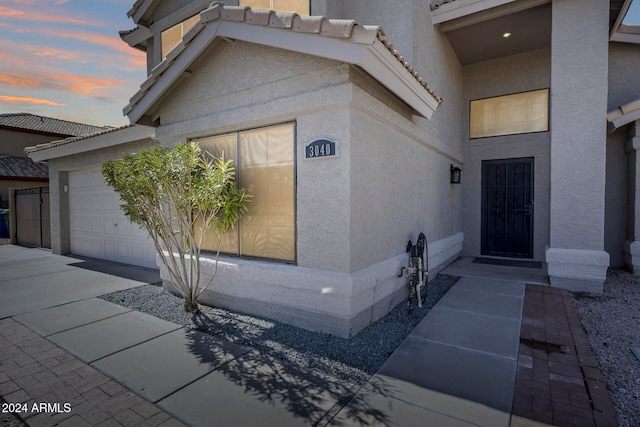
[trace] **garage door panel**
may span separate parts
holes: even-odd
[[[99,170],[69,172],[69,196],[71,252],[75,254],[113,261],[153,268],[157,268],[155,257],[155,248],[146,231],[128,220],[120,208],[120,200],[118,194],[106,185]]]
[[[89,232],[91,227],[91,218],[85,215],[74,214],[76,215],[71,215],[70,222],[70,229],[72,233],[76,233]]]
[[[90,238],[90,239],[92,251],[94,253],[101,259],[104,255],[104,242],[95,238]]]
[[[93,233],[103,234],[107,231],[105,225],[105,221],[107,220],[104,216],[100,215],[101,216],[95,216],[91,218],[91,228],[90,232]]]
[[[132,245],[130,243],[126,242],[119,241],[117,246],[118,250],[118,256],[119,256],[123,258],[134,258],[131,253],[131,247]]]
[[[110,259],[114,259],[118,257],[117,245],[117,241],[111,240],[104,242],[104,248],[105,254],[104,252],[105,257]]]

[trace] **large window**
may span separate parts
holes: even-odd
[[[236,228],[227,233],[220,248],[221,252],[244,256],[294,262],[296,253],[295,242],[295,206],[294,123],[285,124],[200,139],[198,141],[202,149],[217,157],[222,155],[235,161],[237,182],[241,186],[247,188],[253,197],[245,214]],[[202,248],[214,251],[218,249],[219,240],[214,232],[210,232]]]
[[[199,15],[196,15],[171,27],[161,33],[162,55],[162,60],[164,60],[170,51],[180,43],[185,33],[195,25],[199,19]]]
[[[300,15],[307,16],[310,14],[310,0],[240,0],[239,5],[242,6],[248,6],[254,9],[260,9],[273,10],[281,12],[295,12]]]
[[[534,91],[470,101],[470,138],[477,138],[504,135],[548,131],[549,127],[549,89],[543,89]]]

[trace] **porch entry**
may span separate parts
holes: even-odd
[[[533,158],[516,158],[512,159],[486,160],[482,162],[482,196],[481,255],[521,258],[533,258]]]

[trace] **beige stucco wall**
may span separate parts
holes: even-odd
[[[546,255],[547,269],[551,286],[567,289],[601,293],[610,259],[604,247],[606,160],[606,129],[604,118],[607,112],[608,78],[608,3],[600,0],[582,0],[579,9],[572,2],[555,0],[552,4],[551,123],[551,145],[550,242]]]
[[[387,106],[393,101],[378,100],[359,86],[355,86],[354,98],[357,108],[352,111],[350,212],[351,254],[353,269],[357,270],[396,254],[404,253],[409,240],[415,242],[419,233],[424,232],[429,242],[435,242],[460,232],[459,214],[461,186],[449,184],[449,168],[452,160],[434,149],[433,141],[425,138],[422,129],[402,115],[401,111],[390,110]]]
[[[638,70],[640,70],[640,45],[627,43],[622,43],[610,42],[609,47],[608,93],[608,112],[630,102],[640,99],[640,87],[638,75]]]
[[[296,265],[223,257],[215,282],[203,296],[204,301],[296,323],[301,326],[347,336],[356,332],[386,313],[406,295],[405,280],[396,278],[401,266],[407,263],[406,242],[424,230],[435,251],[436,267],[442,268],[460,251],[462,237],[459,218],[460,187],[449,184],[449,164],[462,161],[453,139],[441,140],[432,135],[445,133],[427,120],[412,118],[410,109],[384,88],[371,89],[370,78],[347,64],[238,41],[232,43],[222,41],[193,70],[193,74],[158,107],[161,124],[156,131],[156,138],[164,145],[217,134],[286,122],[296,122],[296,196],[297,254]],[[304,159],[304,146],[322,136],[338,141],[338,158]],[[451,116],[457,113],[454,102],[450,110],[436,113]],[[204,260],[205,269],[212,269],[212,260]]]
[[[462,255],[471,256],[481,256],[481,165],[483,160],[534,157],[534,260],[544,261],[545,247],[549,241],[549,154],[550,132],[544,132],[474,139],[469,139],[469,101],[473,100],[546,88],[550,87],[550,52],[549,48],[470,65],[463,69],[465,107],[461,125],[465,133],[465,164],[463,170],[463,229],[466,236]]]

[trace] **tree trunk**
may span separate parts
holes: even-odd
[[[197,301],[185,297],[184,301],[183,302],[183,308],[185,312],[191,313],[195,313],[199,312],[199,307]]]

